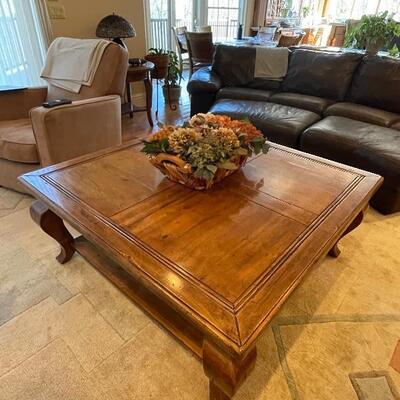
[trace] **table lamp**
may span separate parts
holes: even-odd
[[[114,13],[111,15],[109,15],[103,18],[99,23],[96,30],[96,36],[101,38],[105,38],[112,39],[116,43],[127,49],[126,45],[123,40],[123,38],[130,38],[136,36],[136,32],[132,24],[124,18]]]

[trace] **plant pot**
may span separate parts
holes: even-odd
[[[151,73],[152,78],[155,79],[165,79],[167,75],[168,71],[169,61],[169,55],[167,54],[155,55],[150,54],[145,56],[145,59],[155,64],[155,68],[154,69]]]
[[[181,92],[182,88],[178,85],[174,86],[168,86],[164,85],[163,88],[163,93],[165,101],[165,103],[170,104],[179,102],[179,100],[181,96]]]

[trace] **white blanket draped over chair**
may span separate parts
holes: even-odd
[[[74,93],[79,93],[82,86],[91,86],[101,59],[106,48],[111,42],[103,39],[84,39],[62,38],[56,38],[49,47],[45,65],[42,72],[41,77],[53,85]]]

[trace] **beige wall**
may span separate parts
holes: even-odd
[[[126,43],[131,57],[141,57],[145,55],[146,49],[145,27],[144,4],[144,0],[59,0],[55,1],[49,1],[49,4],[54,4],[63,5],[65,8],[66,19],[51,19],[54,36],[60,36],[82,38],[94,38],[96,29],[98,22],[105,16],[114,13],[122,16],[132,23],[135,28],[137,35],[135,38],[126,39]]]

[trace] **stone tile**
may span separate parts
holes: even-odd
[[[32,197],[7,189],[0,187],[0,218],[8,215],[13,213],[18,210],[28,207],[32,201]]]
[[[74,353],[76,357],[86,371],[91,370],[123,345],[124,341],[117,333],[101,316],[83,295],[78,295],[60,306],[58,315],[62,320],[62,329],[60,335]]]
[[[1,218],[0,231],[0,254],[11,253],[17,249],[23,249],[28,256],[33,260],[39,260],[48,253],[51,249],[58,249],[58,244],[40,229],[32,220],[29,212],[29,208],[28,207]]]
[[[56,338],[59,333],[59,326],[54,326],[54,318],[56,317],[58,305],[52,298],[48,298],[37,305],[30,308],[30,310],[22,314],[0,327],[0,377],[43,348]]]
[[[103,385],[103,390],[114,399],[125,400],[139,399],[144,400],[154,399],[173,400],[203,400],[207,398],[208,388],[208,381],[203,372],[201,363],[157,325],[151,323],[123,347],[112,355],[101,365],[94,370],[92,376]]]
[[[47,299],[0,327],[0,376],[28,358],[55,339],[61,337],[74,353],[77,359],[86,371],[90,371],[116,350],[122,346],[124,342],[111,326],[105,322],[83,295],[78,295],[60,306],[51,297]]]
[[[100,392],[98,385],[87,375],[66,344],[58,338],[32,357],[7,374],[0,378],[0,398],[8,400],[98,400],[107,400],[104,394]]]
[[[32,260],[26,252],[18,247],[11,253],[5,253],[0,251],[1,260],[0,265],[0,325],[9,320],[16,315],[41,301],[51,295],[57,302],[62,303],[69,299],[72,295],[42,263],[36,260]]]
[[[149,318],[130,300],[118,289],[81,257],[77,255],[68,263],[64,265],[59,265],[54,258],[54,254],[46,258],[47,267],[54,272],[58,280],[73,293],[82,293],[92,303],[95,308],[126,341],[132,338],[135,334],[143,329],[149,322]]]

